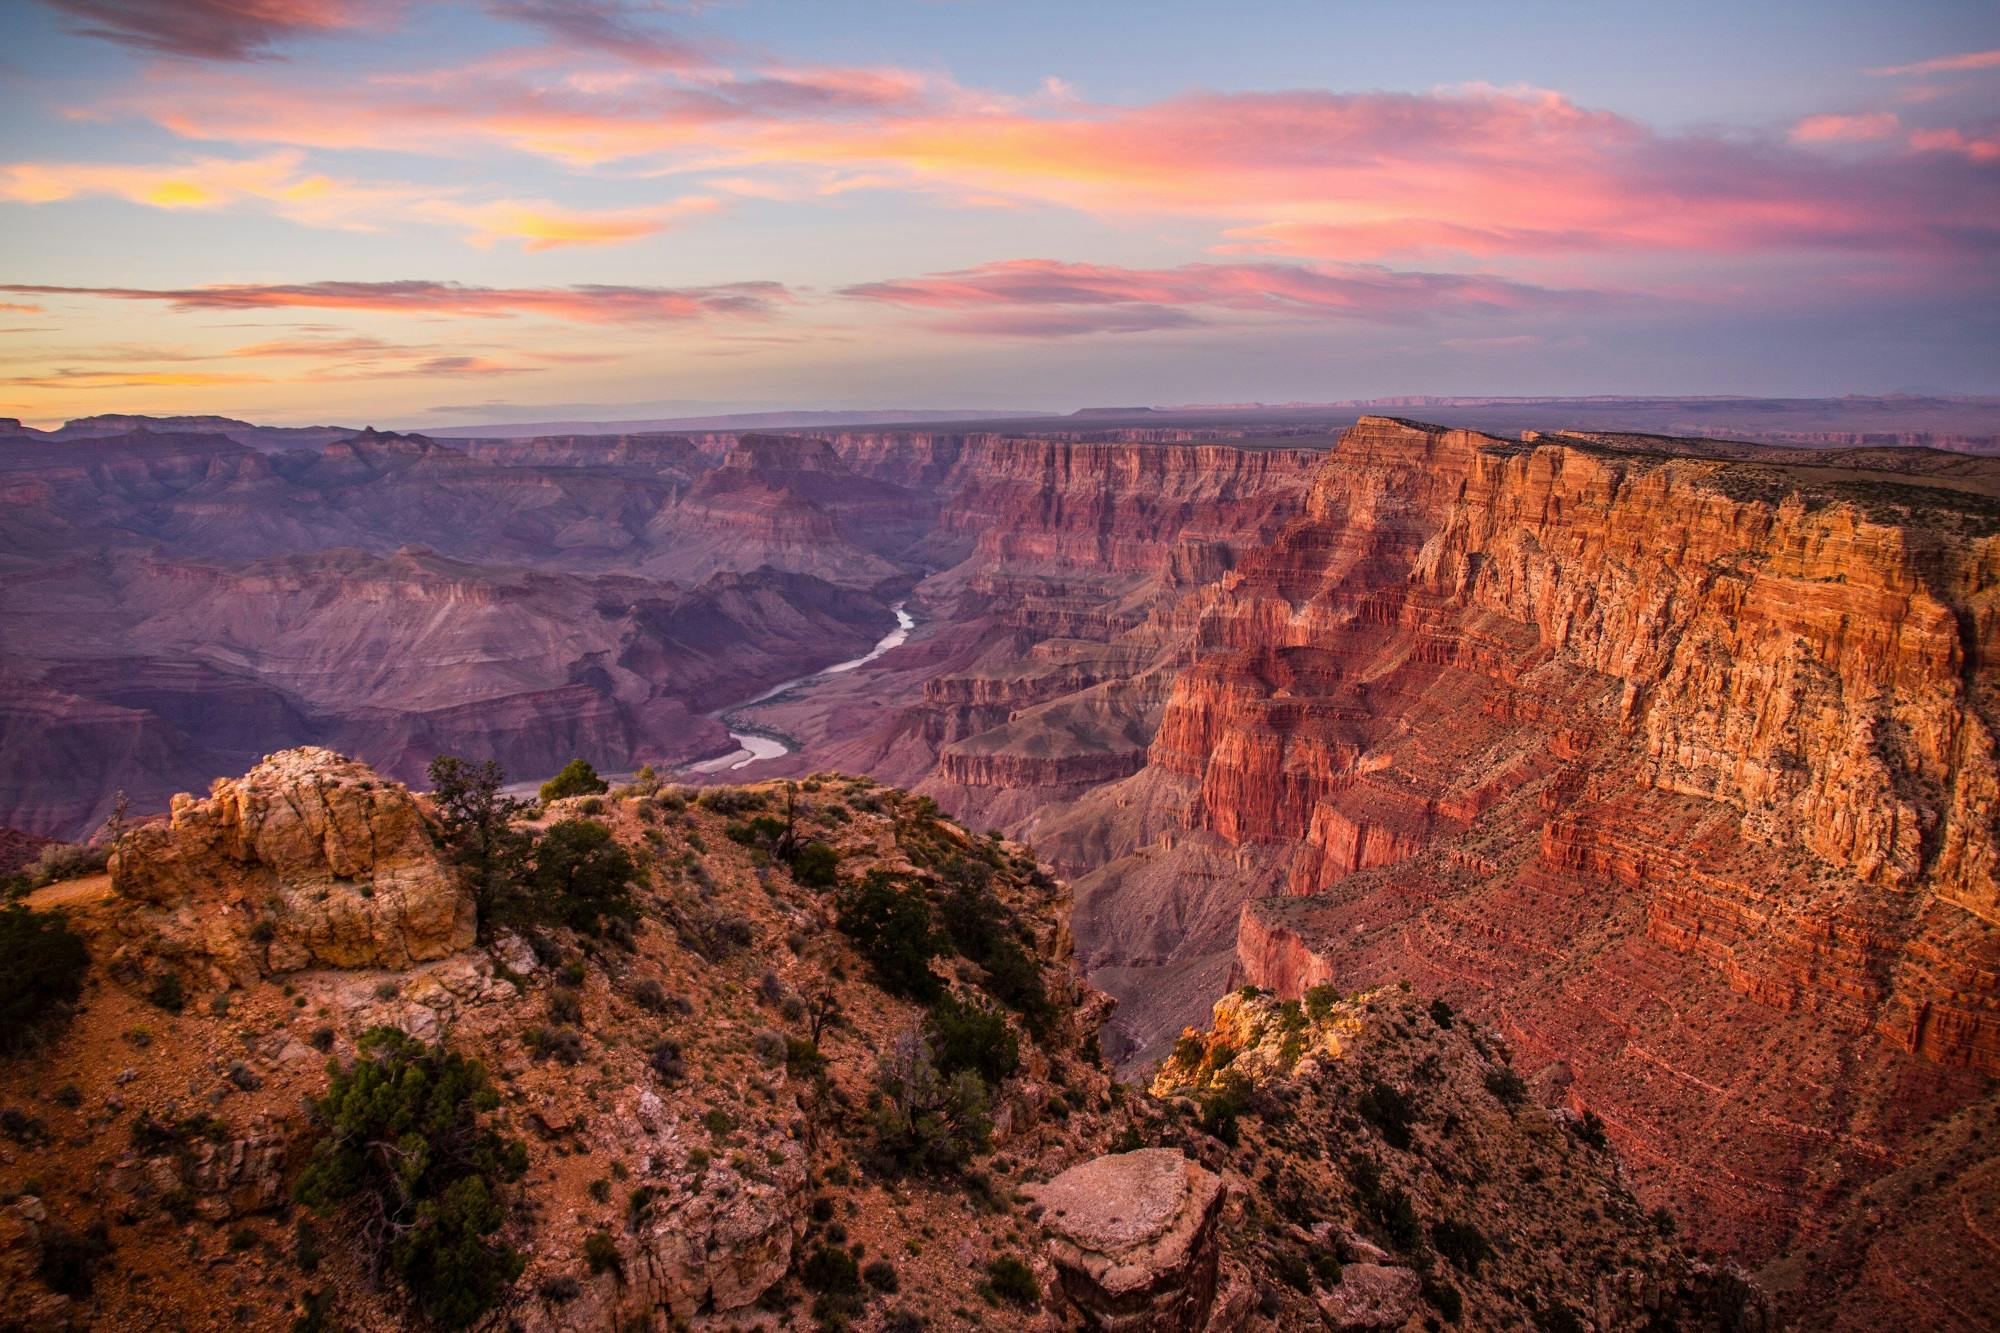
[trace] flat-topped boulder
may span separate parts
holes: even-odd
[[[474,906],[436,842],[418,805],[404,785],[383,779],[366,765],[321,747],[307,747],[273,754],[240,779],[217,781],[207,798],[175,796],[169,817],[129,833],[110,861],[113,889],[134,908],[125,926],[137,947],[232,975],[289,971],[312,966],[402,968],[470,946],[475,936]]]
[[[1179,1330],[1194,1333],[1205,1326],[1215,1296],[1218,1258],[1217,1229],[1224,1193],[1222,1179],[1172,1149],[1144,1149],[1097,1157],[1029,1190],[1037,1202],[1063,1292],[1089,1327],[1123,1333],[1145,1330]]]

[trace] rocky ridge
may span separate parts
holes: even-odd
[[[0,1316],[46,1328],[184,1325],[406,1327],[401,1289],[370,1274],[344,1213],[304,1209],[290,1197],[324,1130],[305,1109],[388,1028],[480,1060],[494,1077],[493,1123],[523,1149],[500,1232],[523,1261],[502,1302],[503,1318],[528,1330],[618,1327],[1165,1327],[1209,1330],[1420,1326],[1442,1290],[1407,1288],[1413,1268],[1361,1238],[1289,1222],[1263,1146],[1277,1106],[1247,1099],[1221,1121],[1163,1074],[1164,1101],[1113,1086],[1095,1050],[1107,1003],[1072,970],[1066,890],[1017,845],[964,832],[923,799],[839,775],[690,794],[644,786],[554,803],[530,827],[600,820],[642,871],[628,942],[544,927],[489,930],[482,944],[425,958],[403,926],[416,872],[435,865],[423,804],[350,760],[312,749],[284,753],[127,838],[108,884],[55,884],[29,900],[83,931],[95,961],[75,1020],[45,1048],[9,1060],[0,1162]],[[921,1005],[887,989],[838,905],[877,872],[926,894],[984,894],[1024,947],[1049,1012],[1006,1019],[1016,1061],[990,1086],[990,1135],[958,1166],[936,1173],[899,1169],[884,1157],[882,1076],[926,1020]],[[393,949],[282,954],[272,970],[188,966],[176,932],[196,921],[233,934],[237,901],[206,886],[217,875],[230,884],[263,876],[280,941],[319,940],[317,894],[372,882]],[[788,824],[831,850],[839,889],[807,887],[764,840]],[[947,948],[934,962],[944,995],[977,1006],[1001,973]],[[1545,1115],[1525,1109],[1479,1140],[1491,1170],[1510,1172]],[[1562,1199],[1610,1199],[1607,1169],[1580,1155],[1545,1187]],[[148,957],[182,966],[183,1000],[116,965],[149,928]],[[1643,1294],[1666,1328],[1726,1328],[1664,1285]],[[1452,1089],[1473,1078],[1461,1037],[1436,1052],[1434,1074]],[[1409,1008],[1367,1000],[1342,1024],[1410,1024]],[[1586,1289],[1557,1272],[1536,1289],[1573,1304]],[[1466,1327],[1500,1327],[1469,1304]],[[438,948],[469,944],[440,924]]]

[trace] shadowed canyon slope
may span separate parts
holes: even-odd
[[[1314,425],[1082,423],[831,431],[821,439],[727,434],[452,442],[375,434],[262,452],[216,434],[21,441],[0,452],[0,824],[75,835],[101,818],[117,785],[152,803],[288,743],[331,742],[406,777],[437,751],[497,756],[518,776],[541,776],[575,753],[611,769],[727,751],[717,709],[790,745],[756,777],[843,769],[914,787],[975,828],[1002,828],[1074,881],[1077,958],[1120,1003],[1104,1047],[1132,1070],[1159,1059],[1228,985],[1357,991],[1407,978],[1494,1026],[1541,1097],[1601,1116],[1645,1197],[1687,1217],[1701,1243],[1759,1264],[1810,1321],[1864,1328],[1878,1311],[1914,1308],[1940,1328],[1977,1327],[1991,1311],[1965,1301],[1992,1201],[2000,1029],[1995,653],[2000,647],[2000,462],[1916,447],[1806,449],[1593,432],[1500,437],[1370,416],[1336,439]],[[867,649],[902,602],[919,621],[908,641],[858,670],[796,680]]]

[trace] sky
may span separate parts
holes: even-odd
[[[269,422],[401,425],[817,407],[1032,409],[1455,394],[2000,392],[2000,6],[1988,1],[1541,2],[874,0],[5,0],[0,14],[0,414],[43,424],[100,412],[219,413]]]

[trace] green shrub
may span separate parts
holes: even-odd
[[[1594,1110],[1586,1109],[1574,1129],[1578,1139],[1589,1147],[1601,1152],[1608,1148],[1608,1140],[1605,1123]]]
[[[106,844],[91,845],[52,843],[42,847],[25,871],[30,887],[37,888],[56,882],[102,873],[106,868],[111,848]]]
[[[967,1069],[979,1075],[990,1086],[997,1086],[1015,1071],[1019,1062],[1018,1041],[1004,1015],[978,1003],[961,1000],[948,992],[931,1007],[925,1024],[939,1070],[947,1076]]]
[[[1001,1255],[990,1261],[987,1267],[987,1277],[996,1296],[1018,1305],[1031,1306],[1040,1300],[1039,1283],[1030,1267],[1018,1258],[1011,1255]]]
[[[839,1294],[858,1290],[862,1281],[859,1266],[849,1251],[823,1243],[808,1256],[802,1268],[801,1277],[806,1288],[820,1293]]]
[[[863,1279],[872,1287],[884,1293],[893,1294],[899,1290],[899,1280],[896,1268],[892,1262],[882,1259],[878,1259],[868,1263],[862,1270]]]
[[[55,1027],[66,1020],[81,992],[90,959],[83,939],[70,930],[61,914],[35,912],[17,904],[0,909],[0,1054],[19,1054],[33,1048]]]
[[[1476,1276],[1482,1263],[1495,1253],[1481,1230],[1474,1224],[1453,1219],[1447,1219],[1430,1226],[1431,1245],[1439,1254],[1467,1273]]]
[[[991,1128],[987,1086],[971,1069],[947,1076],[939,1068],[929,1042],[921,1032],[906,1032],[879,1058],[873,1112],[877,1154],[885,1170],[944,1173],[957,1170],[987,1146]]]
[[[1330,1016],[1340,997],[1338,990],[1330,984],[1320,984],[1309,988],[1304,992],[1303,999],[1305,1010],[1314,1021],[1323,1021]]]
[[[938,940],[932,927],[930,907],[921,889],[914,886],[899,887],[891,877],[879,871],[871,871],[860,886],[841,896],[838,925],[867,960],[883,988],[895,994],[926,1001],[938,995],[940,984],[929,963],[939,953]]]
[[[1385,1083],[1376,1081],[1365,1090],[1357,1101],[1357,1108],[1366,1120],[1375,1126],[1389,1145],[1400,1150],[1407,1150],[1411,1145],[1411,1126],[1416,1118],[1415,1109],[1407,1095]]]
[[[596,1275],[609,1271],[614,1273],[622,1280],[624,1275],[622,1260],[615,1239],[606,1231],[601,1229],[591,1232],[585,1239],[583,1250],[585,1260],[590,1272]]]
[[[536,848],[531,880],[533,911],[540,919],[566,925],[586,935],[605,935],[610,922],[632,922],[637,910],[631,893],[638,871],[628,852],[617,843],[607,825],[588,819],[567,819],[554,824],[543,834]]]
[[[43,1235],[36,1273],[51,1290],[74,1299],[83,1299],[90,1295],[99,1266],[112,1249],[107,1227],[101,1220],[80,1233],[52,1224]]]
[[[593,766],[578,757],[572,760],[555,776],[541,786],[539,795],[544,804],[570,797],[602,795],[609,790],[609,784],[599,776]]]
[[[444,846],[474,894],[480,932],[484,935],[505,915],[523,889],[533,847],[532,835],[513,826],[513,820],[526,809],[526,803],[504,795],[505,773],[492,759],[475,765],[452,755],[439,755],[428,766],[433,802]]]
[[[1488,1069],[1484,1076],[1484,1083],[1489,1092],[1505,1105],[1514,1106],[1522,1104],[1527,1098],[1527,1084],[1509,1065],[1497,1065]]]
[[[166,970],[158,974],[147,993],[148,1001],[166,1012],[179,1013],[184,1009],[187,997],[185,986],[177,972]]]
[[[465,1328],[494,1306],[522,1268],[522,1258],[496,1236],[505,1217],[497,1186],[524,1173],[527,1160],[523,1144],[503,1138],[485,1122],[499,1102],[482,1065],[441,1046],[428,1047],[393,1028],[374,1028],[359,1039],[355,1064],[333,1072],[327,1096],[313,1101],[314,1116],[325,1129],[295,1190],[298,1201],[324,1210],[352,1204],[359,1237],[401,1280],[413,1300],[431,1320],[446,1328]]]
[[[1250,1084],[1239,1075],[1230,1075],[1218,1080],[1212,1088],[1201,1097],[1199,1124],[1202,1130],[1229,1146],[1236,1146],[1239,1141],[1238,1121],[1250,1099]]]
[[[1450,1005],[1442,999],[1434,999],[1427,1010],[1434,1023],[1442,1029],[1450,1029],[1453,1025],[1455,1015]]]
[[[826,843],[814,842],[806,845],[792,858],[791,867],[794,879],[802,887],[823,889],[834,887],[838,881],[839,854]]]

